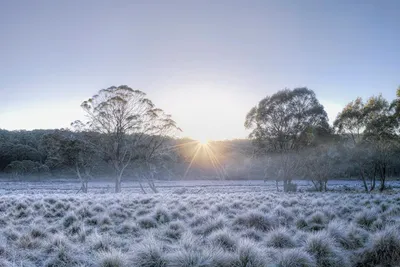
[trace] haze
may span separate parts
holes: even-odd
[[[170,113],[184,131],[182,135],[200,139],[222,139],[243,138],[248,135],[243,126],[245,114],[263,97],[287,87],[306,86],[315,91],[328,113],[331,122],[344,105],[358,96],[365,98],[380,92],[387,98],[393,99],[400,71],[399,1],[163,1],[21,1],[0,1],[0,87],[1,93],[0,128],[7,129],[64,128],[83,115],[80,104],[99,90],[114,85],[126,84],[146,92],[156,105]]]

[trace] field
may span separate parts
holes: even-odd
[[[329,186],[337,192],[321,193],[306,192],[309,184],[300,184],[299,188],[302,192],[287,194],[275,191],[274,185],[257,181],[217,182],[165,182],[159,184],[160,194],[142,194],[135,183],[128,183],[120,195],[111,194],[112,184],[93,183],[90,194],[76,194],[78,185],[74,183],[2,183],[0,199],[0,266],[59,266],[102,266],[106,267],[133,266],[137,267],[232,266],[237,267],[285,266],[400,266],[400,195],[397,188],[385,194],[362,194],[359,185],[352,182],[334,182]]]

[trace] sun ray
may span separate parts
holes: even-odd
[[[225,169],[220,162],[217,157],[215,152],[210,145],[205,146],[205,148],[206,151],[208,156],[209,156],[210,160],[217,172],[221,177],[225,177],[227,174]]]
[[[196,146],[196,147],[195,151],[193,155],[190,163],[186,171],[185,172],[184,177],[186,178],[187,175],[190,169],[193,164],[193,163],[199,152],[201,148],[202,147],[200,143]]]

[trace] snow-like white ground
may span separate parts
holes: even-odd
[[[182,191],[183,188],[185,193],[202,193],[206,192],[219,193],[248,192],[272,192],[276,191],[276,185],[275,181],[269,181],[265,182],[261,180],[181,180],[179,181],[155,181],[155,185],[160,193],[170,193]],[[0,195],[5,194],[34,194],[41,193],[45,194],[50,193],[77,193],[80,187],[80,183],[76,180],[72,179],[70,180],[49,180],[40,182],[18,181],[0,181]],[[358,180],[330,180],[328,183],[328,190],[337,191],[352,191],[363,192],[362,182]],[[91,181],[89,184],[89,191],[93,193],[112,193],[114,190],[114,184],[112,180],[109,181]],[[130,181],[126,181],[122,183],[122,191],[128,193],[142,193],[138,182]],[[303,192],[314,188],[310,181],[300,180],[295,181],[298,186],[298,191]],[[388,181],[387,185],[391,187],[400,189],[400,181]],[[144,181],[142,184],[147,191],[151,192]],[[280,190],[282,190],[282,182],[279,183]]]
[[[36,266],[55,267],[260,267],[301,267],[400,266],[400,193],[398,182],[388,182],[392,189],[382,194],[375,192],[371,194],[362,193],[362,184],[358,181],[330,181],[328,186],[336,191],[323,193],[307,192],[312,186],[308,181],[296,181],[301,192],[293,193],[276,192],[275,183],[259,181],[156,181],[160,194],[143,194],[136,182],[125,182],[122,194],[113,194],[113,182],[91,182],[88,194],[76,193],[80,183],[55,181],[50,182],[1,182],[0,207],[0,267],[32,267]]]

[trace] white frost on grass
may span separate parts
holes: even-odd
[[[186,192],[181,194],[163,193],[148,195],[123,193],[119,195],[109,194],[34,194],[30,195],[12,194],[0,197],[0,266],[144,266],[212,266],[317,266],[367,266],[380,263],[388,266],[400,262],[400,193],[378,195],[350,193],[300,193],[290,194],[256,191],[227,190],[222,194],[210,189],[197,194]]]

